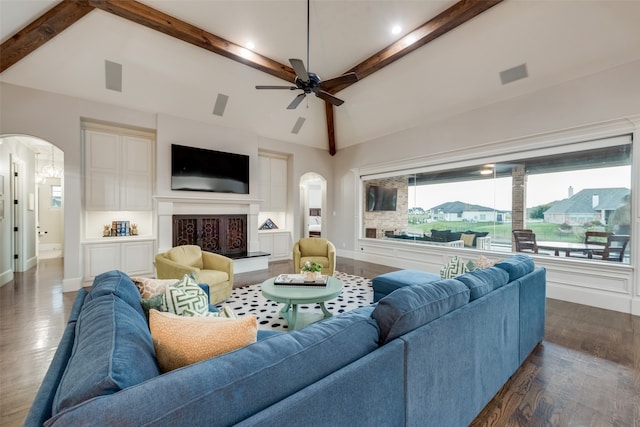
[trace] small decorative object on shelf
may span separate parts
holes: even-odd
[[[269,217],[260,227],[259,229],[262,230],[278,229],[278,227]]]
[[[138,233],[137,224],[131,224],[131,235],[138,235]]]
[[[103,237],[112,237],[127,236],[131,235],[131,229],[129,221],[112,221],[110,228],[108,224],[104,226],[103,233]]]

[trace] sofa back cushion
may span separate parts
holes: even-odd
[[[138,289],[128,275],[118,270],[113,270],[99,275],[95,277],[91,290],[85,299],[85,304],[92,300],[97,299],[103,296],[113,294],[129,305],[144,318],[145,315],[140,303],[141,297]]]
[[[380,300],[371,316],[377,321],[380,328],[380,344],[384,344],[439,317],[468,303],[470,295],[469,289],[461,282],[455,279],[446,279],[422,285],[404,287],[393,292]]]
[[[451,230],[438,230],[432,229],[431,232],[431,240],[437,242],[448,242],[450,239]]]
[[[86,302],[76,324],[75,340],[70,358],[54,399],[52,413],[54,414],[97,396],[111,394],[159,375],[159,370],[150,333],[145,319],[124,301],[113,294],[109,294]]]
[[[533,271],[535,267],[533,259],[526,255],[522,254],[516,254],[495,264],[495,267],[505,270],[509,275],[509,283]]]
[[[203,268],[202,254],[199,246],[193,245],[181,245],[183,246],[178,246],[171,249],[166,253],[167,258],[179,264],[187,266],[194,267],[201,269]]]
[[[314,257],[318,256],[323,257],[327,257],[328,253],[328,249],[327,240],[322,238],[302,238],[299,242],[299,246],[302,257]]]
[[[477,299],[500,287],[501,287],[508,283],[509,279],[509,275],[505,270],[495,267],[484,269],[478,269],[458,276],[455,278],[465,284],[470,289],[470,301]]]

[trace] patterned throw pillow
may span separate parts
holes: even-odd
[[[468,234],[462,233],[461,235],[461,239],[463,240],[465,248],[466,247],[471,247],[473,246],[473,242],[475,238],[476,235],[474,234]]]
[[[440,273],[441,277],[445,279],[453,278],[468,271],[464,261],[456,256],[454,256],[450,261],[441,268]]]
[[[162,372],[166,372],[241,348],[256,341],[257,333],[257,320],[255,316],[246,316],[236,319],[229,319],[210,317],[183,317],[174,315],[170,313],[163,313],[156,310],[151,310],[149,324],[158,363]]]
[[[180,281],[176,279],[153,279],[145,277],[130,277],[130,278],[136,286],[140,292],[141,298],[149,298],[158,295],[163,295],[167,287],[175,284]]]
[[[165,300],[165,295],[156,295],[149,298],[141,298],[141,305],[145,314],[147,321],[149,320],[149,310],[153,309],[164,312],[167,311]]]
[[[484,256],[481,255],[476,261],[475,263],[478,269],[483,269],[491,267],[495,265],[496,263],[500,261],[501,260],[493,260],[489,259]]]
[[[210,317],[215,317],[233,319],[239,318],[237,316],[231,307],[227,305],[223,305],[217,312],[212,312],[208,311],[208,312],[204,314],[196,313],[194,310],[186,309],[182,312],[182,316],[189,317],[194,317],[198,316],[203,317],[203,316]]]
[[[183,315],[186,309],[198,316],[206,315],[209,311],[208,306],[208,299],[206,293],[202,290],[191,276],[185,275],[181,281],[172,286],[168,286],[165,291],[165,299],[168,312],[178,315]]]

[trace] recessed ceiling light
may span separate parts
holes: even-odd
[[[255,43],[251,41],[248,41],[245,45],[246,48],[252,50],[255,48]]]
[[[402,28],[398,25],[394,25],[391,30],[392,34],[399,34],[402,30]]]

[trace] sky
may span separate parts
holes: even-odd
[[[618,187],[631,188],[631,166],[616,167],[587,170],[529,175],[527,187],[527,198],[526,207],[528,208],[567,198],[571,185],[575,194],[586,188],[611,188]],[[443,203],[456,201],[490,207],[495,203],[496,209],[511,211],[511,178],[498,178],[493,180],[483,180],[421,186],[416,187],[416,191],[411,187],[409,191],[409,207],[421,207],[426,210]]]

